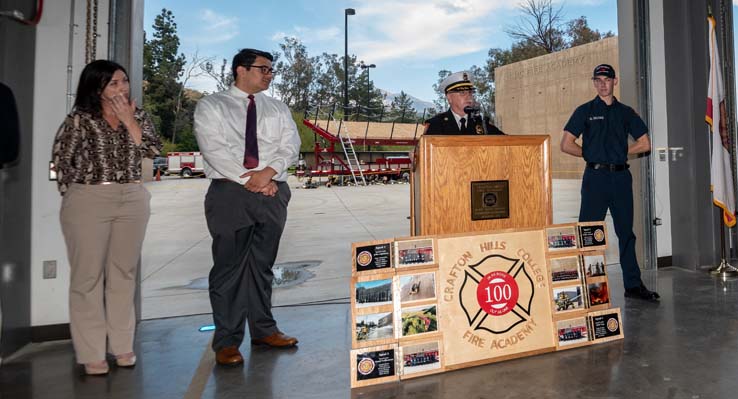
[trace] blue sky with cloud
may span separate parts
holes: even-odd
[[[150,36],[154,18],[164,8],[171,10],[175,17],[181,44],[180,49],[189,59],[196,52],[201,56],[230,59],[238,49],[248,46],[275,52],[285,36],[295,36],[304,43],[311,56],[327,53],[344,54],[344,8],[356,8],[356,15],[349,16],[349,53],[357,55],[358,59],[378,66],[370,72],[376,87],[397,93],[401,90],[426,101],[435,98],[432,88],[439,70],[446,69],[455,71],[486,63],[488,49],[496,47],[508,48],[512,42],[504,31],[521,15],[516,8],[521,0],[387,0],[355,1],[303,0],[249,1],[215,0],[207,3],[193,0],[146,0],[144,27]],[[617,32],[616,0],[568,0],[561,3],[565,20],[586,16],[591,27],[599,30]],[[209,78],[199,77],[187,84],[195,89],[213,91],[215,86]]]

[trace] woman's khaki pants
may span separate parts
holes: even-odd
[[[132,352],[135,327],[134,297],[137,281],[137,269],[146,227],[150,213],[150,194],[141,183],[95,185],[72,184],[63,197],[60,217],[71,269],[69,300],[71,335],[78,363],[89,363],[105,360],[107,339],[107,351],[115,355]]]

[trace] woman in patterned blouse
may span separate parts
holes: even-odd
[[[105,352],[111,353],[119,367],[133,367],[136,362],[133,346],[135,328],[134,297],[137,281],[136,275],[143,239],[150,213],[150,194],[142,184],[142,157],[152,158],[159,154],[161,143],[146,112],[136,107],[136,102],[130,99],[130,86],[127,73],[120,64],[99,59],[87,65],[80,76],[73,113],[66,117],[57,134],[53,151],[59,190],[63,196],[60,217],[71,269],[69,300],[71,333],[77,360],[89,375],[107,374],[109,370]]]

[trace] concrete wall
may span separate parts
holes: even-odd
[[[35,75],[35,83],[33,87],[33,114],[32,181],[31,256],[31,326],[39,326],[68,323],[68,300],[69,266],[59,220],[59,210],[61,199],[54,182],[48,181],[48,164],[55,135],[67,111],[67,95],[74,93],[80,73],[85,64],[85,44],[86,12],[85,1],[76,1],[74,13],[75,28],[72,43],[72,59],[69,59],[69,38],[71,1],[45,2],[43,18],[37,28],[35,53],[36,60],[31,69]],[[108,1],[100,1],[98,12],[97,58],[107,58],[107,41]],[[43,279],[43,261],[57,261],[57,277],[53,279]],[[71,83],[72,93],[68,92],[68,83]],[[71,74],[66,73],[69,65]]]
[[[495,72],[496,80],[496,113],[498,126],[508,134],[547,134],[551,136],[552,178],[581,178],[584,165],[583,160],[561,153],[558,146],[564,126],[577,106],[593,98],[596,94],[591,81],[592,71],[595,66],[602,63],[609,63],[619,71],[618,52],[618,38],[614,37],[497,68]],[[614,93],[619,97],[619,86]]]
[[[0,18],[0,81],[12,89],[18,108],[21,134],[19,161],[15,164],[0,170],[0,364],[2,359],[30,341],[31,291],[31,183],[33,132],[34,72],[32,67],[35,63],[35,28],[18,23],[5,18]],[[0,10],[18,10],[27,15],[33,15],[33,4],[24,0],[0,0]]]

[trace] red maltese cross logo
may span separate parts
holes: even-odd
[[[494,334],[504,333],[530,318],[532,303],[535,291],[533,280],[526,270],[525,263],[520,259],[509,258],[501,255],[489,255],[466,270],[459,294],[459,302],[467,318],[470,327],[476,330],[485,330]]]

